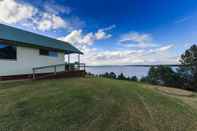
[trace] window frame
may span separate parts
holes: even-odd
[[[40,56],[48,56],[49,57],[57,58],[58,57],[58,52],[53,50],[48,50],[48,49],[41,49],[41,48],[39,48],[39,54]],[[41,53],[42,51],[46,53]],[[55,53],[55,55],[53,53]],[[46,51],[46,52],[45,51]]]
[[[1,58],[0,56],[0,60],[13,61],[17,61],[17,46],[10,44],[5,43],[7,42],[0,41],[0,47],[1,45],[9,47],[10,45],[10,47],[14,47],[15,51],[15,58],[11,59],[13,58]]]

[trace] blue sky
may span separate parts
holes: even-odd
[[[119,65],[126,64],[171,64],[178,63],[179,55],[197,41],[197,0],[115,0],[52,0],[2,0],[0,3],[0,23],[2,23],[17,27],[59,39],[69,42],[81,49],[85,53],[81,60],[90,65],[106,65],[115,64]],[[74,55],[72,59],[76,59]]]

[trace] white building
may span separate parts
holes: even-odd
[[[65,54],[72,54],[70,53],[82,54],[82,52],[70,44],[65,42],[54,39],[44,36],[39,35],[34,33],[11,27],[6,25],[0,24],[0,77],[8,76],[23,75],[27,75],[32,74],[32,69],[36,67],[40,67],[45,66],[61,64],[65,63],[65,57],[64,59]],[[42,73],[50,72],[49,68],[48,70],[43,70]],[[56,70],[66,70],[64,69],[66,68],[62,67],[60,68]]]

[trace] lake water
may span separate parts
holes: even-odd
[[[147,75],[150,68],[151,67],[147,67],[131,66],[112,66],[106,67],[108,66],[104,66],[102,67],[87,67],[86,70],[88,72],[96,75],[103,74],[107,72],[113,72],[117,75],[120,75],[118,74],[122,73],[126,76],[128,77],[137,76],[139,78],[140,78]]]

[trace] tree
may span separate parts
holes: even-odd
[[[194,45],[192,46],[181,55],[181,57],[180,61],[183,66],[182,66],[178,68],[178,72],[181,78],[184,88],[192,90],[197,90],[197,45]]]
[[[148,80],[148,76],[145,76],[141,78],[140,81],[141,82],[147,82],[145,83],[150,82]]]
[[[114,72],[110,72],[109,77],[113,79],[116,79],[116,74]]]
[[[121,80],[125,80],[126,78],[122,72],[120,75],[119,74],[117,79]]]
[[[173,71],[171,67],[167,66],[159,65],[161,66],[152,66],[149,71],[148,73],[147,80],[149,83],[154,84],[168,86],[173,86],[177,87],[178,75],[177,76],[176,72]]]
[[[158,75],[159,75],[157,71],[157,68],[153,66],[151,66],[148,73],[147,80],[149,83],[154,84],[158,84],[159,83],[158,78],[159,80]]]
[[[114,72],[110,72],[110,73],[107,72],[98,76],[103,77],[114,79],[116,79],[116,74]]]
[[[132,81],[138,81],[138,78],[135,76],[134,76],[129,79]]]

